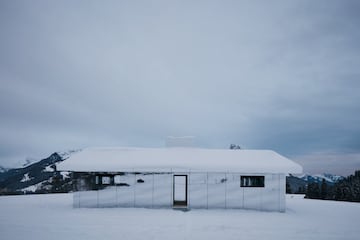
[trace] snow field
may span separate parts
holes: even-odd
[[[74,239],[80,240],[103,239],[107,240],[114,239],[208,239],[277,239],[312,239],[321,240],[357,239],[360,235],[359,221],[360,211],[360,203],[353,203],[304,199],[300,196],[287,195],[287,213],[269,212],[262,212],[247,210],[193,210],[186,212],[168,209],[110,208],[72,208],[72,194],[48,194],[46,195],[5,196],[0,197],[0,240],[33,239],[65,239],[69,240]]]

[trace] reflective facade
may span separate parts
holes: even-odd
[[[217,208],[251,209],[269,211],[285,211],[285,174],[253,174],[237,173],[193,172],[189,173],[181,172],[149,172],[145,173],[135,172],[119,172],[105,173],[101,172],[85,173],[74,172],[74,199],[73,203],[74,207],[134,207],[157,208],[168,208],[179,207],[191,209],[194,208],[202,208],[206,209]]]

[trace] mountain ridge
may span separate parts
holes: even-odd
[[[56,164],[65,160],[72,154],[79,150],[74,150],[66,152],[54,152],[48,157],[41,160],[22,167],[9,169],[1,168],[5,171],[0,172],[0,194],[15,194],[38,193],[63,192],[68,192],[72,190],[72,180],[69,172],[56,171]]]

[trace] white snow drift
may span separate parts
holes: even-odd
[[[44,239],[61,240],[81,239],[92,240],[104,239],[108,240],[117,239],[141,240],[162,239],[168,240],[189,239],[206,240],[217,239],[236,240],[240,239],[295,240],[357,240],[360,235],[359,221],[360,211],[360,203],[354,203],[304,199],[300,196],[287,196],[287,209],[286,213],[252,211],[248,210],[193,210],[185,212],[168,209],[101,208],[89,208],[72,209],[72,194],[51,194],[45,195],[5,196],[0,197],[0,240]]]

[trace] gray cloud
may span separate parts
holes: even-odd
[[[295,161],[302,165],[305,172],[313,174],[326,173],[335,173],[343,176],[347,176],[354,173],[354,169],[359,169],[360,163],[360,153],[345,153],[323,152],[319,152],[317,153],[313,153],[310,155],[306,155],[295,157]]]
[[[29,156],[42,157],[55,150],[101,145],[162,146],[167,135],[196,135],[200,145],[206,147],[226,147],[233,142],[249,148],[272,148],[291,157],[322,151],[359,152],[360,120],[359,41],[359,3],[355,1],[290,1],[254,1],[250,2],[238,1],[155,2],[111,1],[104,3],[93,1],[62,2],[24,1],[2,1],[0,7],[0,27],[2,34],[0,41],[0,132],[0,164],[10,163],[12,159]]]

